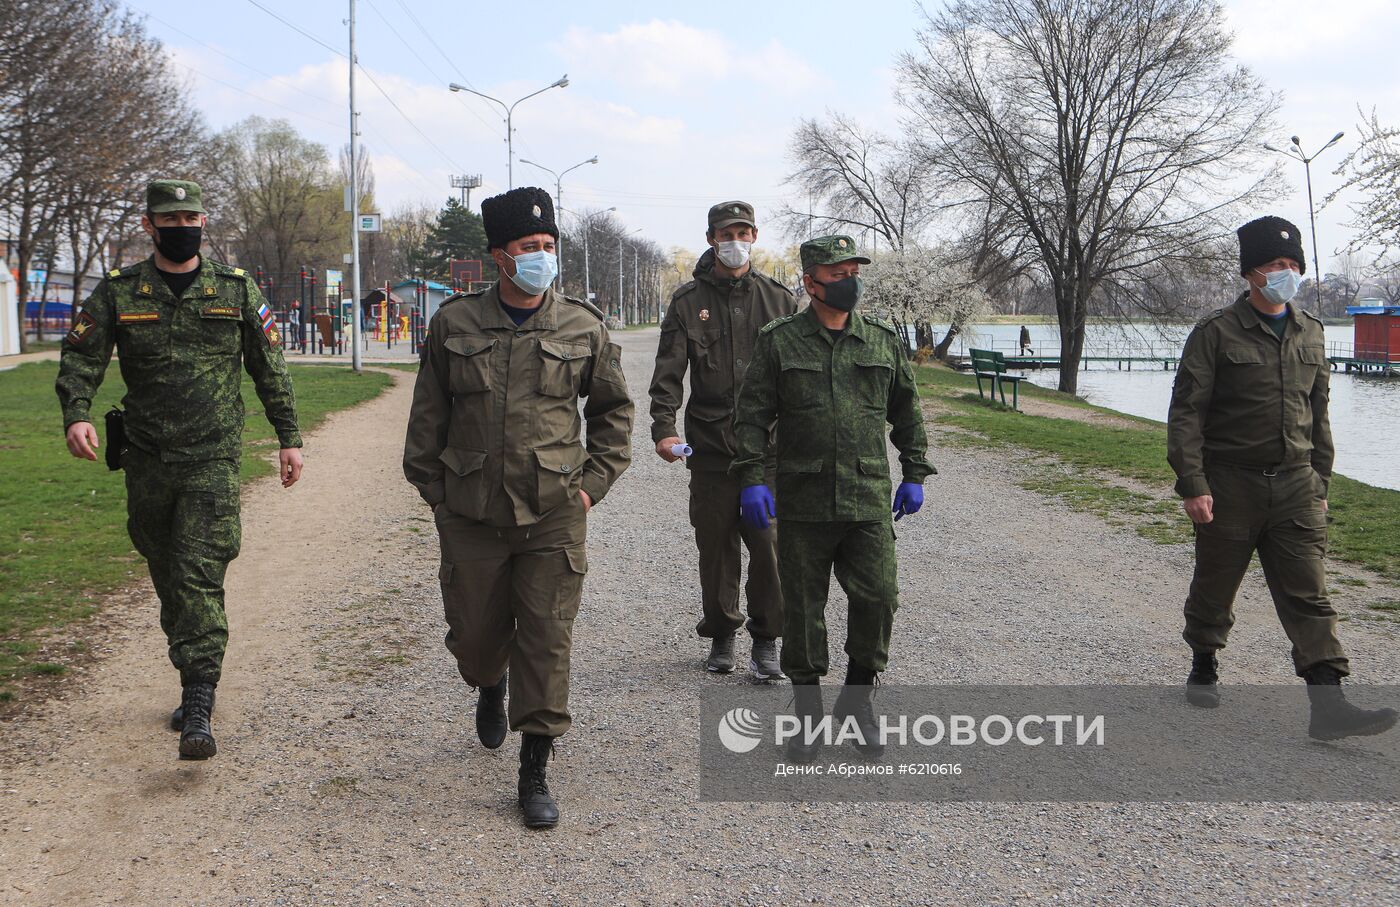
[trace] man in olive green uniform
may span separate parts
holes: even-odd
[[[1338,685],[1350,668],[1337,634],[1337,617],[1326,592],[1327,496],[1334,453],[1328,417],[1329,369],[1321,321],[1291,303],[1306,266],[1299,229],[1280,217],[1262,217],[1239,228],[1240,270],[1250,287],[1234,303],[1203,318],[1188,337],[1174,387],[1168,423],[1168,459],[1178,478],[1176,486],[1196,532],[1196,567],[1185,606],[1185,639],[1193,651],[1193,667],[1187,681],[1187,700],[1204,708],[1218,705],[1216,652],[1224,648],[1234,619],[1233,601],[1253,554],[1257,552],[1280,619],[1291,641],[1294,670],[1307,681],[1313,705],[1311,735],[1326,739],[1381,732],[1396,723],[1393,710],[1364,711],[1345,702]]]
[[[217,753],[209,721],[228,637],[223,588],[226,568],[240,550],[239,473],[244,412],[240,391],[241,369],[246,368],[280,443],[280,471],[284,488],[298,481],[303,464],[293,394],[272,316],[254,283],[244,271],[202,258],[199,253],[205,217],[200,187],[188,181],[159,180],[149,184],[143,228],[155,241],[153,257],[107,275],[85,302],[63,344],[57,388],[71,454],[95,460],[98,437],[88,412],[115,348],[127,392],[123,400],[126,448],[115,452],[127,476],[129,532],[137,551],[146,558],[161,610],[171,660],[180,673],[184,695],[171,723],[181,732],[180,756],[202,760]]]
[[[682,443],[676,424],[686,372],[690,373],[690,395],[685,412],[686,442],[694,452],[684,460],[690,472],[690,517],[699,554],[702,612],[697,634],[713,641],[706,669],[722,674],[734,670],[734,634],[745,623],[739,607],[740,540],[751,555],[746,592],[749,616],[747,628],[753,640],[750,668],[761,681],[781,678],[776,641],[782,630],[782,600],[776,560],[776,529],[751,527],[740,520],[738,480],[728,474],[735,448],[732,420],[736,396],[760,328],[778,318],[796,312],[795,299],[785,286],[753,269],[748,258],[758,234],[752,206],[739,200],[716,205],[709,210],[706,238],[711,248],[702,255],[694,270],[694,279],[675,290],[663,322],[651,389],[652,436],[658,456],[670,463],[680,459],[671,449]]]
[[[901,338],[890,325],[853,311],[863,290],[858,265],[868,262],[848,236],[826,236],[804,242],[800,249],[806,289],[812,301],[807,311],[780,319],[761,330],[735,412],[737,449],[731,471],[740,484],[743,518],[761,527],[779,515],[778,559],[784,598],[783,669],[795,685],[797,711],[809,718],[821,713],[819,681],[829,668],[824,612],[832,570],[848,598],[848,674],[833,714],[856,717],[864,732],[863,752],[878,755],[870,697],[877,674],[886,668],[897,595],[896,548],[889,504],[891,479],[885,440],[886,429],[900,456],[902,480],[894,499],[895,519],[919,510],[923,502],[922,482],[935,471],[926,459],[927,441],[914,378]],[[776,420],[777,503],[764,481],[764,453]],[[794,758],[811,758],[816,750],[793,744]]]
[[[625,384],[619,347],[610,341],[602,313],[589,304],[555,292],[557,227],[550,195],[540,188],[523,187],[483,201],[482,215],[490,251],[503,279],[483,291],[449,298],[431,320],[411,411],[404,455],[404,473],[434,511],[442,549],[440,576],[448,629],[445,642],[467,684],[480,689],[476,716],[478,736],[488,749],[500,746],[506,734],[505,698],[509,668],[509,727],[522,733],[519,799],[528,827],[553,827],[559,815],[546,783],[545,769],[554,739],[569,729],[568,691],[572,631],[586,571],[586,517],[629,464],[632,405]]]

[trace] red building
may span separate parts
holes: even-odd
[[[1400,364],[1400,305],[1374,304],[1347,307],[1346,313],[1354,317],[1354,342],[1353,359],[1380,364]]]

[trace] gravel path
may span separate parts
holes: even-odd
[[[131,613],[113,613],[110,649],[69,695],[5,725],[0,750],[0,903],[416,904],[815,903],[907,904],[1044,902],[1141,904],[1326,902],[1388,905],[1400,900],[1400,810],[1380,805],[980,804],[715,804],[696,798],[696,690],[747,681],[704,674],[705,643],[692,634],[698,603],[683,470],[650,454],[645,403],[640,402],[635,464],[591,520],[590,573],[576,630],[572,732],[561,741],[550,779],[565,818],[551,833],[523,830],[514,801],[516,741],[492,753],[475,743],[469,695],[445,652],[432,521],[398,468],[412,376],[397,372],[398,386],[374,402],[334,417],[309,440],[304,481],[288,493],[263,480],[245,492],[245,552],[229,573],[232,645],[215,719],[222,754],[208,763],[180,763],[164,723],[177,694],[147,589]],[[936,446],[926,508],[900,525],[902,593],[888,683],[1177,682],[1186,665],[1177,622],[1190,567],[1188,550],[1161,547],[1018,488],[996,454]],[[1259,576],[1251,576],[1240,599],[1240,622],[1226,663],[1226,682],[1292,681],[1283,638]],[[1345,639],[1365,680],[1400,683],[1400,651],[1391,625],[1348,622]],[[655,332],[619,332],[635,397],[644,402]],[[833,640],[845,636],[839,592],[830,611]],[[994,547],[978,533],[987,524],[1007,526]]]

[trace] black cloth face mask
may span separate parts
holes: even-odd
[[[825,288],[825,299],[818,300],[831,308],[850,313],[857,305],[863,292],[863,280],[858,276],[853,276],[826,283],[817,282]]]
[[[198,255],[202,240],[202,226],[162,226],[156,227],[157,235],[155,242],[156,248],[162,256],[173,263],[180,264],[188,261]]]

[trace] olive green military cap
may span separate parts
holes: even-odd
[[[852,260],[862,264],[869,264],[872,260],[860,254],[853,238],[843,235],[831,235],[811,239],[803,243],[800,247],[801,264],[804,271],[816,265],[830,265]]]
[[[163,179],[149,182],[146,194],[147,210],[154,214],[177,212],[207,213],[202,205],[202,191],[199,185],[191,181]]]
[[[753,205],[738,200],[723,202],[710,208],[708,214],[708,230],[713,231],[737,223],[741,223],[756,227]]]

